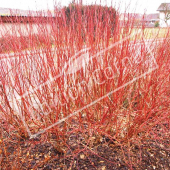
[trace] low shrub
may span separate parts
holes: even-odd
[[[69,22],[64,8],[61,10],[56,10],[56,18],[49,18],[48,24],[41,23],[42,20],[37,19],[36,28],[32,29],[33,25],[28,23],[26,29],[28,36],[22,36],[22,30],[19,37],[15,31],[14,36],[2,37],[0,51],[1,52],[0,69],[1,90],[0,95],[1,100],[0,109],[0,118],[6,132],[23,140],[33,140],[41,136],[45,136],[45,140],[53,144],[57,150],[65,155],[69,152],[74,159],[82,152],[87,154],[87,151],[102,157],[96,148],[103,143],[110,147],[118,146],[122,148],[122,155],[124,152],[123,147],[127,148],[128,157],[124,155],[124,162],[131,170],[137,163],[130,158],[132,143],[140,147],[143,141],[158,141],[162,143],[168,140],[169,136],[170,104],[170,78],[169,74],[170,70],[169,32],[167,30],[167,37],[161,41],[154,39],[147,41],[144,37],[145,27],[134,28],[140,33],[135,34],[133,29],[134,18],[130,18],[126,23],[126,29],[122,28],[119,19],[119,14],[110,8],[105,8],[93,6],[86,6],[81,13],[82,5],[76,4],[73,10],[70,6],[70,18]],[[114,28],[111,19],[114,14]]]

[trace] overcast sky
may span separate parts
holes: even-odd
[[[108,5],[110,5],[112,1],[113,6],[120,7],[120,10],[123,12],[126,6],[126,8],[128,7],[129,12],[134,12],[143,13],[144,11],[148,13],[155,13],[160,4],[164,2],[170,3],[170,0],[96,0],[98,4],[101,1],[102,1],[102,4],[105,4],[107,2]],[[48,9],[52,10],[54,6],[54,4],[60,4],[61,6],[66,5],[67,5],[73,0],[0,0],[0,7],[7,8],[24,9],[35,10]],[[90,4],[95,2],[95,0],[82,0],[83,2],[83,4]],[[130,3],[130,8],[129,6]],[[134,10],[135,9],[137,10]]]

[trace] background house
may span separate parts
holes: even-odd
[[[20,37],[21,35],[26,37],[30,35],[29,34],[32,30],[32,34],[39,34],[40,29],[40,25],[45,23],[46,24],[46,28],[50,33],[51,29],[51,28],[49,24],[48,23],[54,20],[55,20],[55,18],[54,13],[53,13],[50,11],[34,11],[24,10],[14,9],[4,8],[0,8],[0,41],[2,37],[3,38],[7,37],[14,36]],[[33,23],[31,24],[24,24],[26,23]],[[1,41],[0,44],[1,46]]]
[[[160,20],[159,23],[160,27],[165,27],[170,26],[170,3],[162,3],[157,10],[158,12],[159,10],[159,16]]]
[[[130,22],[134,25],[133,26],[139,27],[143,25],[146,27],[155,27],[156,22],[159,22],[159,13],[149,14],[145,14],[145,15],[137,13],[122,13],[121,15],[120,13],[119,19],[122,27],[125,27],[128,22]]]
[[[144,20],[146,28],[147,27],[155,27],[160,25],[158,24],[157,26],[156,23],[159,23],[159,19],[160,21],[159,17],[159,13],[155,13],[153,14],[149,14],[145,15]]]
[[[4,8],[0,8],[0,21],[2,21],[4,23],[8,23],[13,22],[11,23],[20,22],[35,22],[37,18],[41,18],[40,17],[45,21],[50,17],[54,17],[54,12],[48,11],[34,11],[26,10],[14,9]]]

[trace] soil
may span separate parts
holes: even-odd
[[[154,169],[161,170],[170,170],[170,143],[168,138],[162,142],[155,140],[150,140],[152,139],[142,141],[140,144],[130,143],[126,145],[118,145],[116,141],[112,141],[106,138],[100,142],[96,144],[90,145],[84,145],[83,142],[76,143],[76,140],[69,138],[67,149],[63,148],[59,148],[55,143],[55,137],[52,137],[51,140],[47,140],[45,134],[40,136],[35,139],[20,139],[17,137],[10,138],[7,134],[4,137],[3,142],[1,139],[0,160],[0,169],[8,169],[6,170],[15,169],[24,169],[53,170],[53,169],[60,170],[75,170],[79,169],[84,170],[88,169],[91,170],[116,170],[139,169],[145,169],[150,170]]]

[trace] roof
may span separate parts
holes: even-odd
[[[148,21],[155,20],[159,20],[159,13],[155,13],[153,14],[149,14],[145,15],[145,20]]]
[[[0,6],[0,16],[43,16],[45,17],[50,16],[54,16],[54,13],[51,11],[36,11],[24,10],[18,9],[2,8]]]
[[[170,3],[163,3],[158,7],[157,11],[170,11]]]
[[[29,15],[29,11],[25,10],[14,9],[6,8],[0,8],[0,16],[17,16],[15,15],[20,16],[28,16]],[[31,14],[31,11],[30,12]]]

